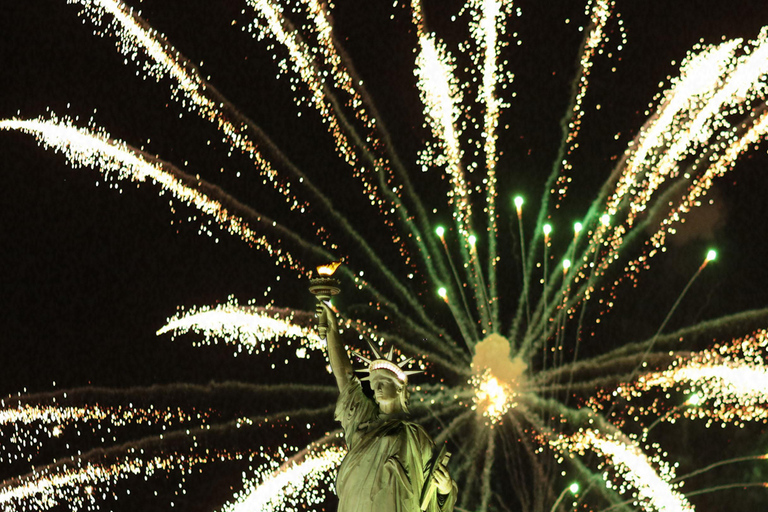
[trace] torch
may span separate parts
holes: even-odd
[[[317,266],[317,271],[318,277],[310,279],[309,292],[316,296],[318,302],[323,302],[329,300],[331,296],[336,295],[340,292],[339,282],[336,278],[331,277],[341,263],[342,262],[338,261],[327,265]],[[322,339],[326,339],[327,324],[327,320],[325,316],[321,316],[318,326],[319,335]]]

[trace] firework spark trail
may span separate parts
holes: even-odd
[[[484,335],[493,332],[493,323],[497,323],[493,318],[491,303],[489,299],[488,290],[484,277],[483,271],[476,245],[477,239],[476,235],[471,235],[468,240],[469,258],[468,262],[471,266],[472,272],[470,273],[474,276],[475,288],[474,293],[480,315],[480,326],[478,330]],[[489,241],[494,238],[494,234],[488,233]]]
[[[562,436],[551,441],[552,446],[562,451],[584,455],[587,450],[591,450],[608,459],[614,468],[621,476],[625,483],[619,486],[618,491],[623,494],[630,485],[636,489],[635,504],[650,512],[656,510],[683,512],[692,512],[694,509],[684,496],[677,491],[669,481],[674,478],[674,469],[659,458],[649,459],[637,445],[627,440],[621,440],[592,429],[586,429],[568,438]],[[659,471],[655,470],[654,465],[658,466]]]
[[[171,77],[176,85],[174,89],[176,94],[182,92],[194,102],[196,106],[209,115],[214,115],[218,110],[213,102],[202,94],[204,87],[203,81],[195,73],[191,72],[169,51],[167,46],[161,40],[162,36],[144,27],[138,20],[132,10],[117,0],[66,0],[70,3],[81,4],[84,10],[93,21],[99,24],[103,22],[102,17],[106,12],[114,17],[114,23],[108,24],[118,32],[121,52],[125,55],[135,54],[141,47],[147,52],[154,64],[144,68],[148,75],[153,76],[159,79],[167,74]]]
[[[4,511],[11,512],[18,510],[29,511],[31,506],[36,510],[47,510],[66,502],[70,510],[81,510],[83,506],[93,506],[96,501],[96,488],[112,486],[119,480],[141,475],[148,477],[160,471],[174,471],[185,472],[197,465],[218,461],[241,459],[242,454],[236,453],[221,452],[202,455],[192,453],[159,455],[149,458],[141,458],[137,456],[128,456],[115,463],[76,462],[74,468],[63,465],[34,472],[26,477],[12,482],[4,481],[0,487],[0,502]]]
[[[636,366],[630,377],[621,377],[630,380],[639,372],[641,368],[646,366],[652,362],[658,361],[659,357],[665,361],[667,357],[663,354],[651,354],[655,341],[660,335],[679,304],[693,283],[711,260],[709,253],[704,261],[688,282],[684,288],[649,342],[645,350],[636,361]],[[621,366],[614,363],[618,360],[612,357],[614,372],[607,371],[600,379],[604,381],[608,381],[607,377],[612,373],[615,373],[615,368]],[[568,305],[566,298],[566,302],[558,313],[559,315],[570,310],[578,303]],[[553,329],[549,328],[542,337],[547,338],[552,335]],[[573,381],[573,372],[576,366],[572,366],[569,382]],[[559,384],[559,374],[557,380],[552,388],[553,389],[557,388]],[[549,309],[557,311],[554,305]],[[613,284],[618,285],[620,278]],[[612,306],[612,302],[608,302],[608,307]],[[557,334],[557,328],[555,328],[553,333]],[[574,362],[577,360],[574,356]],[[604,370],[608,370],[607,366]]]
[[[524,332],[520,334],[524,308],[519,306],[509,336],[514,339],[522,336],[520,351],[527,357],[543,348],[551,337],[558,334],[561,324],[568,315],[572,315],[578,306],[588,301],[601,276],[593,268],[587,275],[580,272],[581,276],[574,277],[575,272],[564,273],[560,271],[561,265],[557,265],[553,271],[552,278],[545,282],[541,295],[536,303],[529,320],[523,328]],[[584,281],[579,287],[573,286],[572,280],[578,283],[583,277]],[[596,253],[591,265],[587,264],[590,268],[594,267],[594,262],[597,258]],[[577,244],[575,237],[571,245]]]
[[[205,422],[210,416],[210,411],[198,411],[186,412],[179,408],[144,408],[133,406],[104,406],[97,403],[81,406],[75,406],[19,403],[14,406],[7,406],[0,409],[0,426],[11,425],[17,428],[22,425],[27,426],[54,425],[58,427],[80,422],[103,422],[115,427],[123,427],[128,425],[151,424],[162,424],[166,425],[196,421]],[[51,435],[56,436],[61,433],[61,429],[53,428]],[[21,398],[28,400],[27,395]]]
[[[689,398],[684,407],[676,408],[675,414],[663,416],[663,420],[672,420],[680,416],[707,419],[707,427],[716,421],[737,425],[747,421],[768,421],[768,370],[765,364],[764,355],[768,346],[768,331],[762,330],[754,334],[734,341],[729,344],[716,347],[676,359],[666,370],[648,373],[639,377],[636,382],[619,386],[614,393],[629,401],[655,388],[665,392],[674,389],[692,395],[695,399]],[[650,412],[644,407],[638,407],[641,411]]]
[[[594,57],[598,49],[607,42],[606,25],[612,16],[615,5],[615,0],[595,0],[587,5],[586,9],[590,22],[582,47],[582,53],[579,59],[580,70],[574,83],[574,95],[566,117],[562,122],[565,135],[561,141],[561,145],[555,165],[559,167],[559,175],[551,190],[545,191],[549,195],[556,193],[559,202],[565,197],[569,183],[572,178],[567,174],[573,170],[573,166],[567,157],[575,150],[575,141],[580,132],[584,115],[583,102],[589,88],[589,80],[594,61]],[[623,34],[623,25],[620,25]]]
[[[482,83],[478,94],[479,100],[485,107],[482,137],[484,144],[486,180],[485,182],[486,192],[488,251],[489,296],[497,297],[497,280],[496,275],[497,255],[498,219],[496,210],[497,186],[496,166],[498,161],[497,147],[499,119],[502,109],[508,106],[497,94],[497,89],[511,81],[511,75],[504,72],[503,67],[499,62],[499,56],[503,45],[499,36],[504,33],[506,24],[505,14],[509,14],[513,3],[509,0],[470,0],[465,7],[471,10],[470,32],[481,55],[473,55],[476,70],[482,68]],[[498,330],[498,302],[492,301],[491,308],[492,330]]]
[[[748,332],[762,329],[768,322],[768,309],[761,309],[742,312],[712,320],[706,321],[691,327],[681,329],[675,332],[659,336],[658,338],[624,344],[602,355],[596,356],[588,361],[579,362],[578,365],[587,364],[607,364],[619,357],[642,354],[646,351],[648,346],[652,344],[660,350],[679,351],[682,346],[690,350],[710,346],[713,339],[728,337],[732,333],[741,329]]]
[[[608,225],[606,215],[598,220],[594,229],[582,227],[572,239],[564,254],[572,254],[571,261],[579,264],[571,265],[567,273],[561,271],[562,265],[556,265],[548,279],[544,280],[543,290],[531,313],[530,308],[530,275],[524,284],[523,291],[526,295],[520,299],[509,334],[509,339],[521,339],[520,348],[521,353],[528,354],[537,351],[558,328],[559,322],[569,315],[573,315],[577,306],[585,304],[589,299],[601,276],[596,270],[601,241]],[[592,237],[580,257],[574,256],[582,232]],[[595,201],[584,219],[585,224],[595,219],[598,208]],[[527,266],[529,273],[533,267],[532,259],[536,256],[536,247],[530,246]],[[549,236],[544,236],[544,254],[546,259]],[[539,236],[538,231],[534,236],[534,241]],[[539,222],[545,218],[540,216]]]
[[[464,448],[460,453],[463,458],[458,461],[452,460],[452,464],[451,475],[458,480],[463,478],[463,483],[461,497],[461,509],[468,509],[473,503],[473,499],[476,495],[476,490],[478,474],[476,470],[476,461],[480,460],[481,454],[485,453],[488,439],[488,432],[480,427],[480,423],[471,419],[467,427],[471,430],[465,435]]]
[[[120,141],[113,140],[103,130],[96,133],[54,119],[48,120],[41,119],[29,120],[15,119],[0,121],[0,130],[15,130],[34,135],[42,145],[62,151],[73,167],[88,166],[97,169],[106,177],[114,176],[116,180],[127,179],[138,182],[150,180],[180,200],[196,208],[210,217],[223,229],[269,254],[278,264],[302,272],[303,267],[284,246],[285,239],[278,246],[269,241],[265,235],[260,235],[249,226],[244,216],[233,214],[231,210],[244,212],[250,221],[266,231],[271,231],[303,248],[314,251],[321,257],[331,260],[332,256],[323,249],[303,240],[295,233],[226,195],[218,188],[198,178],[194,178],[169,164],[150,157]],[[213,194],[220,195],[221,199],[214,198]]]
[[[537,400],[531,396],[527,396],[533,408],[528,407],[525,403],[519,403],[517,408],[520,412],[520,420],[512,414],[507,414],[507,418],[517,432],[533,434],[529,437],[522,434],[518,439],[533,467],[533,498],[534,502],[533,510],[544,510],[545,504],[552,501],[555,495],[553,491],[553,465],[549,460],[538,457],[541,452],[541,447],[547,444],[543,439],[547,436],[553,436],[552,429],[546,424],[546,420],[539,415],[538,411],[550,410],[549,418],[562,412],[574,412],[558,406],[552,408],[552,400]],[[525,421],[526,425],[525,429],[519,420]],[[534,427],[535,431],[529,430],[528,424]],[[611,499],[611,493],[605,492],[608,498]],[[575,414],[584,416],[579,410]],[[581,424],[580,418],[575,424]]]
[[[93,22],[100,26],[106,13],[114,17],[108,25],[115,33],[119,50],[133,60],[142,49],[149,59],[143,69],[145,74],[159,80],[167,75],[172,81],[172,94],[175,99],[180,95],[189,100],[189,109],[197,111],[202,118],[214,123],[232,145],[250,156],[259,170],[286,199],[293,209],[303,209],[307,207],[291,190],[291,184],[285,180],[259,150],[257,145],[243,131],[243,126],[254,130],[260,139],[284,162],[289,161],[255,124],[243,116],[213,87],[200,76],[193,64],[186,59],[159,34],[153,30],[130,8],[118,0],[66,0],[70,3],[80,4]],[[296,176],[298,183],[303,183],[303,176],[299,172]],[[288,170],[297,171],[294,166],[288,165]]]
[[[365,289],[400,322],[400,326],[411,329],[419,338],[413,339],[406,345],[399,343],[399,345],[410,348],[422,343],[429,345],[432,349],[448,358],[445,364],[447,368],[456,371],[457,366],[469,360],[469,356],[443,327],[435,326],[433,318],[423,324],[403,313],[397,305],[387,301],[385,296],[368,283],[357,276],[352,276],[353,280],[359,289]],[[375,339],[381,339],[378,327],[369,325],[365,322],[354,320],[355,326],[360,328]],[[417,313],[419,319],[427,316],[425,308],[419,306]],[[388,333],[387,337],[392,339],[398,335]],[[422,352],[418,350],[408,350],[415,354]],[[439,356],[434,360],[442,365]],[[349,272],[344,266],[340,268]],[[459,370],[460,374],[465,372]]]
[[[264,37],[264,33],[269,34],[288,50],[290,56],[289,61],[293,70],[310,90],[310,102],[320,114],[324,122],[328,124],[328,130],[332,134],[336,148],[342,158],[365,183],[365,192],[374,206],[377,201],[377,187],[367,180],[358,165],[356,152],[347,138],[347,130],[342,129],[340,121],[336,114],[340,109],[332,104],[320,71],[317,67],[310,47],[303,41],[297,32],[283,15],[283,7],[270,0],[248,0],[248,5],[255,9],[264,24],[263,28],[257,21],[250,28],[259,37]],[[283,63],[281,70],[286,71],[287,64]]]
[[[215,339],[238,346],[238,352],[245,350],[249,353],[273,352],[277,346],[273,343],[265,346],[265,342],[286,338],[298,342],[297,356],[303,358],[307,357],[306,350],[322,350],[324,344],[314,329],[301,326],[294,322],[297,313],[292,310],[280,310],[276,308],[265,308],[240,305],[236,299],[232,298],[226,303],[213,306],[194,307],[178,313],[167,321],[166,325],[157,331],[157,335],[171,333],[174,338],[188,332],[203,333],[205,343]]]
[[[376,123],[374,119],[365,115],[365,109],[361,108],[363,103],[363,98],[355,85],[355,81],[345,61],[338,52],[333,33],[333,26],[326,6],[318,0],[301,0],[306,5],[313,27],[313,31],[317,34],[318,46],[324,55],[325,61],[331,68],[335,86],[349,94],[351,105],[359,119],[364,122],[366,129],[373,130]]]
[[[493,477],[492,473],[492,469],[494,462],[496,450],[496,439],[497,433],[496,429],[488,429],[488,443],[486,448],[485,459],[482,473],[481,484],[481,499],[480,510],[487,510],[492,495],[491,486],[491,481]]]
[[[711,98],[722,84],[722,77],[740,41],[734,40],[704,50],[691,56],[683,62],[678,77],[673,80],[660,101],[661,105],[654,116],[633,141],[628,151],[629,155],[614,192],[607,202],[605,211],[613,217],[618,213],[621,203],[626,200],[632,191],[644,186],[647,191],[655,190],[669,171],[658,173],[656,168],[667,153],[666,149],[676,142],[669,137],[683,137],[685,143],[676,145],[680,149],[686,147],[694,134],[687,132],[687,128],[704,102]],[[633,203],[632,208],[637,213],[643,209],[642,203]],[[643,197],[647,203],[652,194],[646,193]]]
[[[283,510],[287,506],[300,505],[304,507],[322,503],[326,496],[322,489],[317,488],[321,482],[328,486],[333,477],[333,472],[340,464],[347,451],[334,443],[338,441],[338,433],[328,435],[290,457],[280,450],[276,457],[255,470],[256,476],[246,483],[247,488],[235,497],[235,501],[222,508],[220,512],[272,511]]]
[[[691,114],[684,116],[690,119],[680,131],[685,136],[674,139],[657,165],[655,172],[661,175],[676,175],[677,167],[676,162],[711,138],[714,132],[730,126],[725,119],[726,114],[735,113],[734,108],[750,99],[763,97],[766,86],[761,80],[768,71],[768,41],[766,37],[768,32],[764,30],[756,41],[751,42],[754,48],[749,47],[743,48],[750,53],[739,57],[731,54],[716,70],[720,77],[715,86],[705,91],[691,93],[692,103]],[[633,198],[634,210],[641,211],[641,205],[650,201],[650,197],[658,186],[657,182],[649,181],[643,194]],[[684,82],[695,81],[702,72],[698,69],[694,69],[687,74],[693,78]],[[738,45],[733,50],[739,49],[741,40],[734,40]]]
[[[768,454],[761,454],[763,455],[758,455],[739,457],[723,460],[713,463],[684,475],[679,476],[672,481],[673,483],[678,481],[687,480],[692,477],[711,471],[712,469],[726,465],[759,460],[764,460],[768,459]],[[695,493],[688,493],[689,496]]]
[[[349,130],[351,138],[373,164],[386,172],[381,175],[389,175],[389,162],[382,160],[377,163],[372,151],[381,146],[383,141],[378,140],[376,130],[380,128],[380,123],[372,108],[371,102],[366,100],[365,92],[360,87],[361,80],[355,76],[351,63],[340,50],[333,34],[333,26],[329,16],[328,8],[319,0],[300,0],[306,7],[311,24],[308,31],[317,37],[317,46],[313,48],[319,51],[325,64],[330,68],[330,75],[336,88],[344,92],[349,97],[346,103],[352,110],[356,118],[362,122],[367,134],[361,138],[350,122],[346,121],[344,113],[330,88],[323,87],[323,94],[327,95],[334,112],[342,121],[343,126]],[[298,69],[295,69],[301,78],[307,80],[307,85],[314,90],[317,86],[310,82],[317,82],[324,86],[326,81],[323,74],[308,77]],[[396,207],[401,207],[398,194],[387,194],[386,184],[389,179],[380,180],[381,192],[392,201]],[[299,67],[302,60],[315,59],[315,53],[308,48],[308,52],[294,63],[294,67]],[[278,32],[273,34],[281,42],[285,37]],[[263,8],[252,0],[247,0],[256,8]],[[295,37],[301,38],[299,31],[294,31]],[[291,27],[290,22],[284,19],[286,26]],[[290,51],[291,45],[287,45]]]
[[[640,447],[637,442],[627,437],[620,429],[622,425],[613,424],[598,412],[599,408],[583,407],[577,409],[569,408],[553,398],[547,398],[535,393],[529,393],[524,396],[528,405],[520,404],[518,408],[535,428],[535,437],[541,447],[548,447],[568,457],[569,464],[578,471],[582,480],[589,482],[591,487],[613,506],[622,507],[627,504],[621,500],[621,494],[625,493],[629,485],[639,491],[633,494],[633,503],[637,505],[638,493],[643,497],[656,496],[657,489],[662,497],[674,479],[674,469],[656,454],[650,460]],[[592,453],[606,457],[614,472],[612,481],[608,479],[609,473],[605,471],[602,478],[586,466],[584,459],[577,459],[576,455],[590,457]],[[542,481],[551,482],[556,468],[546,463],[552,459],[545,459],[535,465],[540,469]],[[562,434],[562,428],[579,429],[576,434]],[[680,494],[673,491],[672,499],[662,503],[678,503],[674,500]],[[649,464],[649,460],[659,468],[661,475]],[[554,500],[554,488],[550,485],[548,490]],[[529,456],[534,457],[533,447],[528,447]],[[659,447],[652,447],[653,451],[660,453]],[[606,446],[599,446],[601,441],[607,442]],[[599,469],[605,468],[606,464],[600,464]],[[667,510],[663,505],[657,510]],[[589,440],[597,441],[590,445]],[[594,486],[597,481],[602,484]]]
[[[734,167],[737,159],[752,146],[764,140],[768,132],[768,112],[764,111],[755,121],[743,135],[731,140],[722,155],[709,165],[703,175],[694,179],[688,190],[687,194],[671,212],[662,221],[658,231],[648,240],[648,245],[654,247],[661,247],[665,242],[667,234],[673,231],[673,225],[679,223],[685,214],[701,204],[700,200],[712,186],[713,180],[724,175]],[[633,260],[627,265],[627,269],[641,268],[641,260]]]
[[[450,187],[447,196],[448,203],[453,206],[453,218],[459,234],[459,248],[464,263],[471,261],[468,242],[472,232],[470,190],[462,163],[463,151],[459,142],[462,134],[459,121],[461,114],[462,94],[455,73],[455,60],[448,52],[444,44],[433,34],[427,33],[420,0],[411,0],[412,22],[416,28],[418,40],[418,51],[414,70],[425,116],[425,125],[429,127],[437,143],[428,142],[425,148],[419,152],[419,163],[424,172],[431,167],[444,167],[449,179]],[[472,344],[478,341],[473,319],[456,308],[451,308],[454,318],[460,326],[466,342]],[[465,275],[475,291],[476,306],[487,325],[488,312],[477,290],[480,286],[476,273],[469,271]],[[460,296],[461,291],[449,294],[448,301]],[[454,283],[451,290],[461,287],[461,283]]]
[[[62,424],[77,421],[85,421],[104,420],[109,417],[113,424],[117,418],[123,419],[121,414],[108,408],[103,408],[97,405],[81,407],[51,406],[20,404],[15,407],[0,409],[0,425],[41,423],[50,424]]]
[[[531,506],[532,496],[534,500],[539,494],[534,486],[538,482],[543,481],[538,479],[540,467],[537,463],[533,463],[532,471],[528,468],[525,469],[514,466],[515,459],[504,460],[508,470],[515,479],[515,483],[524,490],[519,496],[520,502],[524,510],[534,510]],[[517,460],[522,460],[523,454],[530,455],[530,441],[525,430],[520,423],[520,419],[510,414],[507,418],[506,424],[510,430],[511,436],[500,436],[502,448],[506,453],[511,453],[516,455]],[[534,485],[529,485],[527,477],[530,477]]]
[[[580,501],[584,498],[593,490],[600,491],[607,488],[606,481],[603,476],[592,471],[579,459],[572,459],[570,461],[576,472],[580,481],[585,483],[583,491],[580,494]],[[619,509],[623,512],[633,512],[637,509],[631,509],[627,506],[632,502],[622,501],[621,497],[615,493],[604,493],[610,504],[610,506],[601,510],[605,512],[609,510]]]
[[[160,417],[167,422],[171,416],[176,416],[181,420],[191,417],[192,412],[205,415],[214,411],[208,405],[204,405],[202,409],[195,407],[185,412],[178,406],[161,406],[172,397],[187,393],[193,401],[202,404],[221,404],[223,396],[230,395],[246,396],[251,402],[256,396],[270,393],[285,392],[307,393],[313,389],[319,392],[333,391],[332,396],[338,393],[334,386],[313,386],[297,384],[280,384],[262,385],[239,382],[213,382],[205,385],[182,383],[123,388],[86,387],[69,389],[60,392],[25,394],[6,398],[0,401],[0,405],[9,409],[42,406],[55,403],[60,407],[67,407],[70,402],[76,406],[89,407],[96,402],[101,410],[108,411],[127,409],[136,409],[134,414],[138,417]]]
[[[525,482],[525,470],[514,462],[520,460],[520,447],[515,440],[523,435],[517,428],[516,422],[508,421],[504,428],[508,429],[508,436],[506,432],[501,432],[498,437],[500,442],[502,457],[500,457],[504,464],[510,484],[521,491],[518,495],[518,497],[522,510],[530,510],[530,491],[529,487]]]
[[[277,308],[261,308],[240,306],[235,298],[231,298],[225,305],[194,307],[178,314],[168,320],[168,324],[157,331],[158,335],[169,333],[174,337],[191,331],[204,334],[203,344],[220,340],[238,347],[238,352],[245,350],[249,353],[273,352],[279,339],[286,336],[292,339],[298,338],[300,346],[296,351],[296,356],[301,359],[310,357],[306,350],[324,350],[324,345],[313,330],[302,326],[311,323],[305,318],[301,325],[291,322],[301,316],[309,317],[315,313],[305,313],[294,310],[281,310]],[[405,317],[413,330],[423,336],[422,341],[447,357],[433,354],[430,363],[463,376],[467,370],[457,363],[464,359],[454,343],[446,343],[435,338],[434,333],[426,330],[420,325]],[[342,320],[343,325],[378,342],[383,336],[373,327],[359,320]],[[421,347],[398,336],[390,335],[388,339],[409,353],[419,354],[423,351]],[[265,341],[276,342],[266,346]],[[381,299],[377,294],[374,289],[373,294]]]
[[[637,366],[645,363],[649,366],[664,366],[669,364],[675,357],[668,352],[646,353],[628,355],[597,361],[587,359],[573,364],[551,369],[537,375],[529,384],[530,390],[542,393],[551,393],[572,390],[593,390],[603,388],[610,388],[626,381],[631,380]],[[561,381],[566,375],[574,377],[570,384],[562,384]]]
[[[581,106],[588,90],[590,72],[593,65],[593,58],[596,50],[606,42],[607,36],[605,29],[606,23],[611,17],[615,1],[596,0],[587,4],[586,10],[591,21],[591,26],[581,45],[580,69],[573,83],[574,92],[565,118],[561,121],[562,135],[560,146],[551,172],[545,185],[540,208],[527,256],[522,259],[528,262],[524,269],[524,275],[528,276],[532,274],[544,226],[550,214],[549,208],[550,198],[553,194],[557,194],[558,201],[564,197],[571,178],[566,171],[573,169],[567,158],[575,147],[575,140],[579,132],[584,112]],[[510,336],[516,337],[528,303],[529,288],[525,286],[522,293],[527,295],[519,300]],[[603,193],[601,193],[584,219],[585,223],[596,216],[597,208],[602,207]],[[597,224],[594,240],[601,241],[604,234],[604,227]],[[572,248],[565,253],[573,253],[580,238],[576,237],[572,243]],[[589,264],[589,255],[585,252],[580,264]],[[584,273],[575,269],[570,275],[584,277]],[[573,257],[574,264],[580,260]],[[620,22],[620,28],[623,35],[623,27]],[[541,299],[547,295],[546,290]]]
[[[760,81],[768,71],[768,44],[766,44],[766,31],[763,31],[759,40],[751,42],[759,45],[748,54],[739,58],[733,58],[728,64],[728,72],[723,79],[725,83],[719,86],[695,115],[686,130],[692,134],[692,138],[682,138],[675,140],[665,154],[657,172],[664,174],[673,172],[676,168],[672,162],[681,158],[689,147],[704,143],[719,129],[730,126],[721,113],[733,113],[732,109],[750,98],[763,97],[766,84]],[[641,196],[635,199],[636,204],[648,199],[654,191],[652,182],[645,193],[646,197]]]
[[[455,73],[456,62],[448,53],[444,43],[440,42],[433,34],[426,33],[420,2],[416,0],[412,2],[413,22],[417,30],[419,47],[415,71],[428,125],[433,135],[438,141],[437,146],[428,145],[420,154],[419,161],[423,169],[433,166],[438,167],[445,167],[451,183],[451,189],[448,194],[448,202],[454,206],[453,216],[464,242],[471,233],[471,205],[469,200],[470,192],[461,161],[463,154],[460,144],[461,131],[459,125],[461,110],[462,95]]]
[[[211,415],[209,411],[185,412],[179,408],[150,408],[114,406],[103,406],[97,403],[83,406],[77,406],[19,403],[14,406],[7,406],[0,409],[0,427],[13,429],[8,442],[0,453],[0,463],[9,464],[22,460],[31,463],[51,439],[59,437],[72,425],[78,425],[78,435],[84,431],[83,426],[90,424],[93,432],[103,440],[105,435],[101,425],[107,425],[106,432],[107,437],[112,436],[113,427],[122,428],[138,425],[157,425],[170,426],[176,424],[195,422],[207,423]],[[0,430],[0,437],[4,437]]]
[[[575,382],[569,389],[586,391],[604,388],[614,388],[631,380],[636,367],[644,361],[649,368],[657,368],[666,367],[673,363],[676,357],[688,356],[689,352],[679,351],[682,346],[690,350],[710,345],[712,339],[730,337],[734,331],[748,332],[761,329],[768,320],[768,309],[743,312],[713,320],[702,322],[693,327],[686,328],[640,342],[626,343],[604,354],[585,360],[568,363],[561,367],[537,374],[530,384],[535,388],[539,386],[547,390],[562,391],[563,387],[553,386],[547,383],[559,380],[561,375],[567,372]],[[655,347],[659,352],[647,353],[650,346]]]

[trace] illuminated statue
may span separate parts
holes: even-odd
[[[360,380],[354,374],[352,364],[339,338],[335,316],[326,303],[322,301],[318,307],[319,324],[327,331],[328,351],[331,367],[340,391],[335,413],[344,430],[349,451],[342,463],[337,477],[336,488],[339,499],[338,512],[418,512],[423,509],[429,512],[452,511],[456,500],[457,489],[445,466],[445,460],[442,456],[433,457],[434,443],[421,426],[409,420],[407,378],[410,373],[391,360],[392,352],[385,358],[373,347],[376,358],[372,360],[360,356],[368,365],[369,376],[362,380],[370,380],[375,400],[371,400],[363,392]]]

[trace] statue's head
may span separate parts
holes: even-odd
[[[372,389],[374,393],[374,399],[381,408],[386,403],[396,403],[395,410],[399,409],[403,412],[408,413],[408,408],[410,393],[407,387],[407,381],[400,380],[396,374],[386,369],[372,370],[369,378]]]
[[[389,409],[389,407],[383,407],[383,404],[395,402],[397,408],[407,413],[410,394],[407,387],[408,376],[421,372],[403,369],[410,359],[405,360],[398,363],[394,362],[392,348],[384,357],[377,347],[369,342],[371,349],[375,355],[376,359],[369,359],[357,353],[354,354],[368,365],[364,371],[370,375],[360,380],[370,380],[376,401],[382,409]]]

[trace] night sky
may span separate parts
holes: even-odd
[[[226,233],[198,235],[199,222],[187,222],[190,210],[170,203],[150,185],[121,184],[116,191],[93,170],[68,168],[61,155],[41,149],[30,136],[0,131],[0,279],[3,303],[0,319],[0,394],[95,386],[122,388],[172,383],[297,381],[330,384],[324,372],[283,366],[280,356],[232,357],[232,349],[221,346],[194,348],[187,337],[175,340],[153,334],[179,306],[214,304],[234,295],[242,302],[262,296],[269,285],[275,305],[308,310],[313,306],[304,284],[293,272],[277,271],[268,258]],[[240,155],[229,156],[216,131],[171,99],[167,84],[137,77],[137,65],[124,62],[111,37],[94,37],[92,23],[77,16],[78,9],[61,0],[26,0],[5,4],[0,21],[0,118],[46,116],[48,109],[61,116],[79,116],[81,126],[91,118],[115,136],[218,184],[244,202],[265,209],[280,207]],[[608,45],[615,57],[596,60],[581,146],[573,161],[578,171],[569,203],[552,223],[569,237],[571,223],[583,215],[614,161],[645,120],[645,110],[674,66],[696,42],[715,43],[722,37],[753,38],[768,20],[768,5],[763,0],[617,2],[627,33],[628,47],[617,53],[618,31]],[[727,314],[768,305],[768,274],[763,263],[768,246],[765,146],[743,158],[740,165],[711,191],[716,205],[695,214],[690,227],[653,265],[636,290],[627,289],[600,335],[612,345],[645,338],[655,331],[710,246],[719,249],[719,258],[697,281],[669,323],[669,330]],[[335,187],[340,210],[353,217],[358,194],[339,175],[347,171],[332,153],[325,130],[309,107],[297,108],[287,92],[288,80],[278,80],[264,45],[242,32],[244,4],[237,0],[183,1],[171,0],[126,1],[141,8],[147,21],[202,70],[223,94],[266,131],[296,163],[322,185]],[[578,2],[522,1],[523,16],[510,24],[510,32],[518,31],[523,45],[507,49],[516,95],[503,121],[503,191],[527,196],[528,231],[559,140],[558,122],[566,107],[580,35],[575,29],[583,20]],[[412,74],[414,37],[403,9],[388,2],[337,1],[336,28],[395,138],[399,154],[411,169],[427,135]],[[459,10],[455,2],[425,2],[428,21],[440,35],[461,33],[448,19]],[[442,206],[444,187],[435,171],[413,177],[428,204]],[[377,218],[355,217],[358,227],[378,226]],[[448,211],[444,206],[431,222],[444,221]]]

